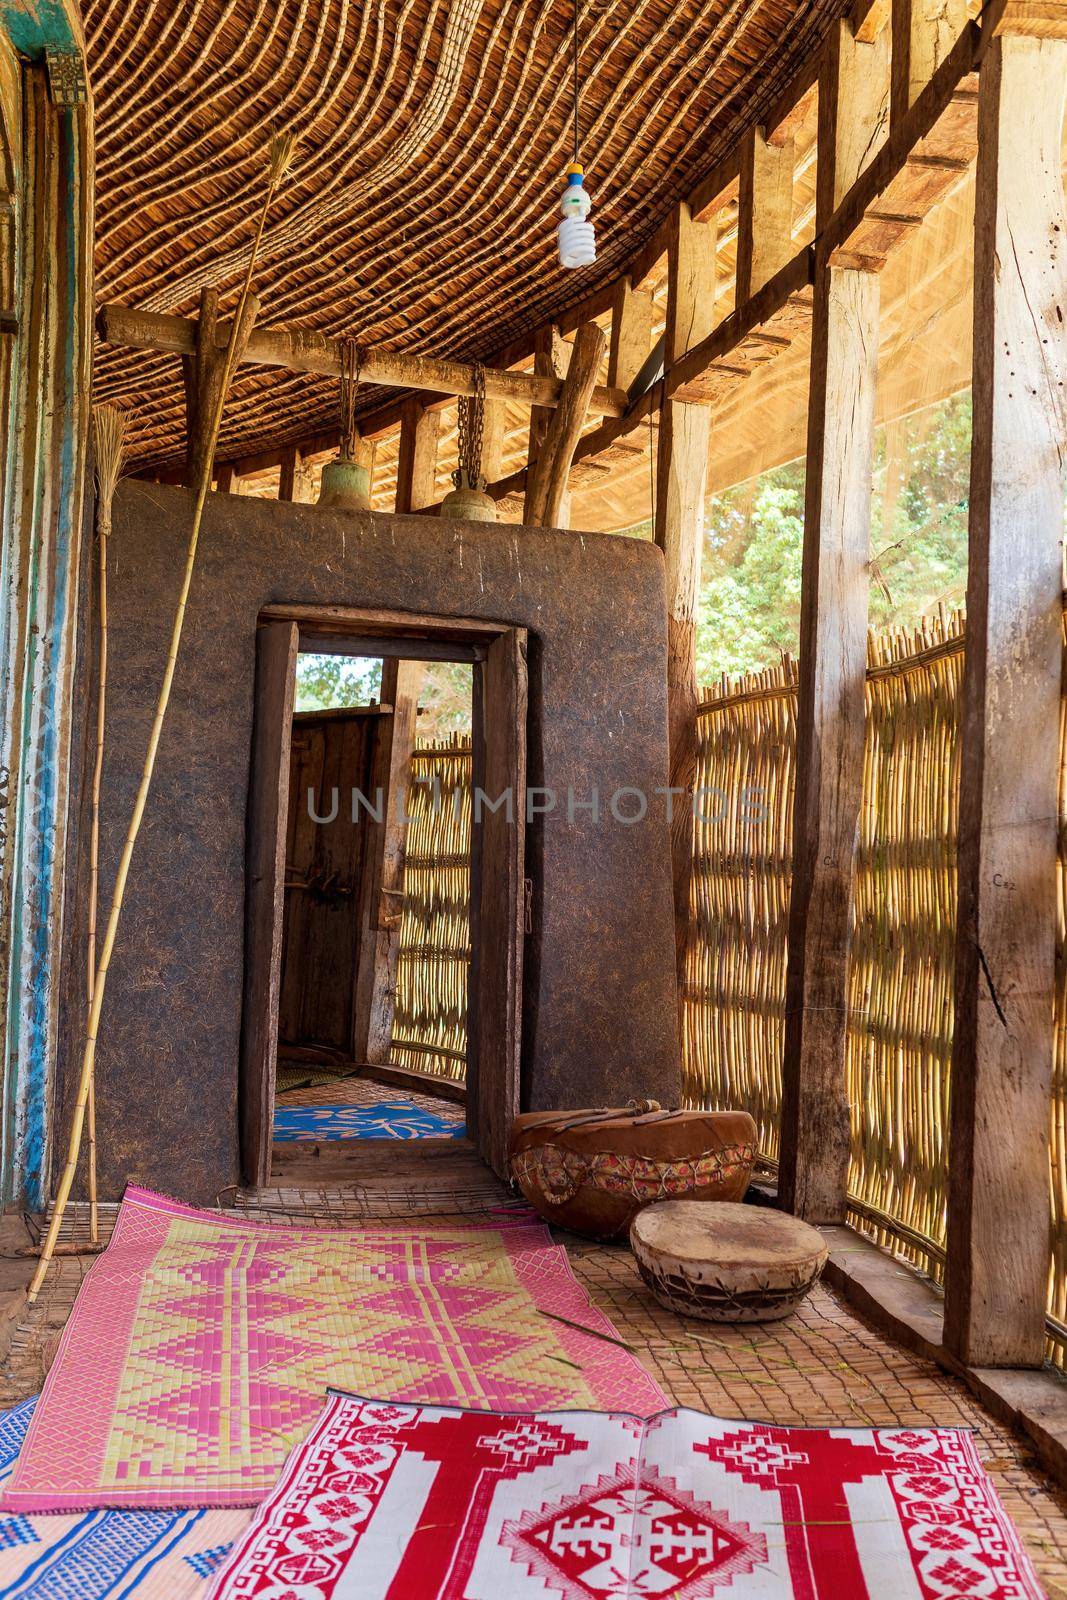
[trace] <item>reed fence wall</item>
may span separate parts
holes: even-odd
[[[412,759],[404,895],[391,1061],[430,1074],[463,1082],[466,1074],[467,1003],[470,938],[471,747],[469,741],[454,735],[449,741],[417,746]]]
[[[953,612],[918,630],[870,637],[865,768],[856,876],[847,1061],[851,1127],[850,1220],[939,1280],[944,1264],[949,1081],[952,1036],[960,713],[964,641],[963,617]],[[684,997],[684,1090],[688,1104],[749,1109],[758,1123],[762,1159],[771,1167],[777,1158],[795,749],[796,670],[788,658],[772,672],[723,682],[705,697],[698,714],[699,813],[696,820],[691,934]],[[1049,1351],[1059,1365],[1067,1360],[1067,709],[1061,712],[1060,905],[1050,1176]]]

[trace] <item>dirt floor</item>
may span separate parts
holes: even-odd
[[[579,1280],[674,1401],[725,1417],[799,1425],[935,1425],[973,1428],[981,1456],[1052,1600],[1067,1600],[1067,1499],[1041,1470],[1025,1441],[992,1419],[960,1383],[868,1327],[826,1287],[818,1286],[797,1315],[781,1323],[745,1328],[718,1327],[676,1316],[660,1308],[643,1287],[626,1246],[600,1246],[561,1233]],[[277,1187],[254,1193],[220,1196],[227,1209],[328,1226],[352,1226],[404,1216],[466,1215],[515,1203],[464,1141],[427,1140],[346,1142],[339,1147],[289,1145]],[[91,1257],[67,1257],[55,1263],[42,1299],[16,1332],[10,1356],[0,1371],[0,1405],[36,1392]],[[79,1207],[63,1231],[67,1238],[86,1237],[86,1213]],[[114,1219],[114,1207],[104,1209],[105,1231]]]

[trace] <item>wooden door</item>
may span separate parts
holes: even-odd
[[[248,1185],[263,1186],[270,1175],[283,927],[284,875],[290,772],[290,743],[299,637],[297,624],[271,621],[258,628],[254,717],[246,850],[245,978],[239,1077],[239,1134],[242,1178]]]
[[[525,911],[525,817],[527,686],[526,631],[514,628],[492,643],[481,669],[481,706],[476,731],[480,748],[476,765],[480,784],[491,803],[509,791],[512,802],[494,811],[485,806],[472,831],[477,858],[474,933],[477,958],[472,978],[472,1024],[476,1031],[475,1072],[476,1113],[470,1122],[479,1153],[499,1176],[505,1176],[511,1123],[519,1111],[523,950]]]
[[[353,792],[357,792],[376,805],[372,769],[375,729],[383,719],[376,708],[299,713],[293,720],[285,862],[285,906],[278,1035],[280,1044],[323,1046],[351,1057],[354,995],[360,942],[360,889],[368,836],[368,811],[360,804],[353,817]]]

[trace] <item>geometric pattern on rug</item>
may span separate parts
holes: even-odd
[[[334,1394],[218,1573],[209,1600],[278,1600],[282,1596],[371,1600],[545,1600],[546,1595],[569,1600],[699,1600],[728,1593],[729,1600],[949,1600],[1041,1600],[1037,1579],[966,1432],[955,1430],[794,1429],[720,1420],[687,1410],[666,1411],[644,1422],[630,1416],[560,1412],[529,1416],[386,1404]]]
[[[412,1139],[424,1137],[464,1138],[466,1133],[465,1113],[457,1105],[452,1113],[423,1110],[407,1100],[386,1101],[372,1107],[344,1105],[286,1107],[275,1106],[273,1137],[276,1142],[307,1140],[370,1139]]]
[[[0,1517],[0,1594],[7,1600],[117,1600],[130,1595],[139,1600],[202,1600],[208,1581],[227,1557],[237,1536],[246,1529],[250,1514],[247,1510],[140,1511],[112,1510],[70,1515]],[[36,1396],[0,1416],[0,1486],[9,1479],[36,1404]]]
[[[541,1314],[545,1310],[604,1334],[614,1331],[575,1280],[565,1252],[540,1224],[501,1217],[491,1223],[406,1222],[344,1231],[256,1222],[204,1212],[131,1187],[126,1191],[110,1245],[94,1262],[83,1283],[0,1507],[12,1514],[112,1506],[254,1505],[269,1491],[290,1448],[304,1436],[331,1385],[376,1397],[519,1411],[580,1407],[652,1414],[664,1405],[663,1392],[629,1351]]]

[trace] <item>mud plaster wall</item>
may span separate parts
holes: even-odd
[[[322,603],[407,610],[515,623],[530,630],[529,782],[586,798],[595,782],[605,802],[620,787],[634,787],[649,795],[648,815],[634,826],[594,821],[588,811],[550,815],[529,839],[528,870],[535,881],[533,934],[525,942],[522,1103],[531,1108],[625,1102],[633,1094],[677,1100],[679,1089],[667,800],[652,791],[666,783],[665,618],[661,556],[654,546],[633,539],[390,516],[330,515],[305,506],[214,495],[209,501],[183,646],[152,792],[137,848],[102,1020],[98,1084],[102,1195],[114,1198],[134,1178],[185,1200],[208,1201],[237,1177],[237,1080],[242,998],[245,847],[257,614],[268,603]],[[141,767],[181,571],[192,500],[184,490],[128,482],[117,494],[109,569],[110,667],[107,748],[102,797],[102,917]],[[63,1041],[59,1066],[65,1128],[79,1060],[83,1021],[87,828],[84,770],[65,940]],[[96,649],[90,630],[82,629],[83,653]]]

